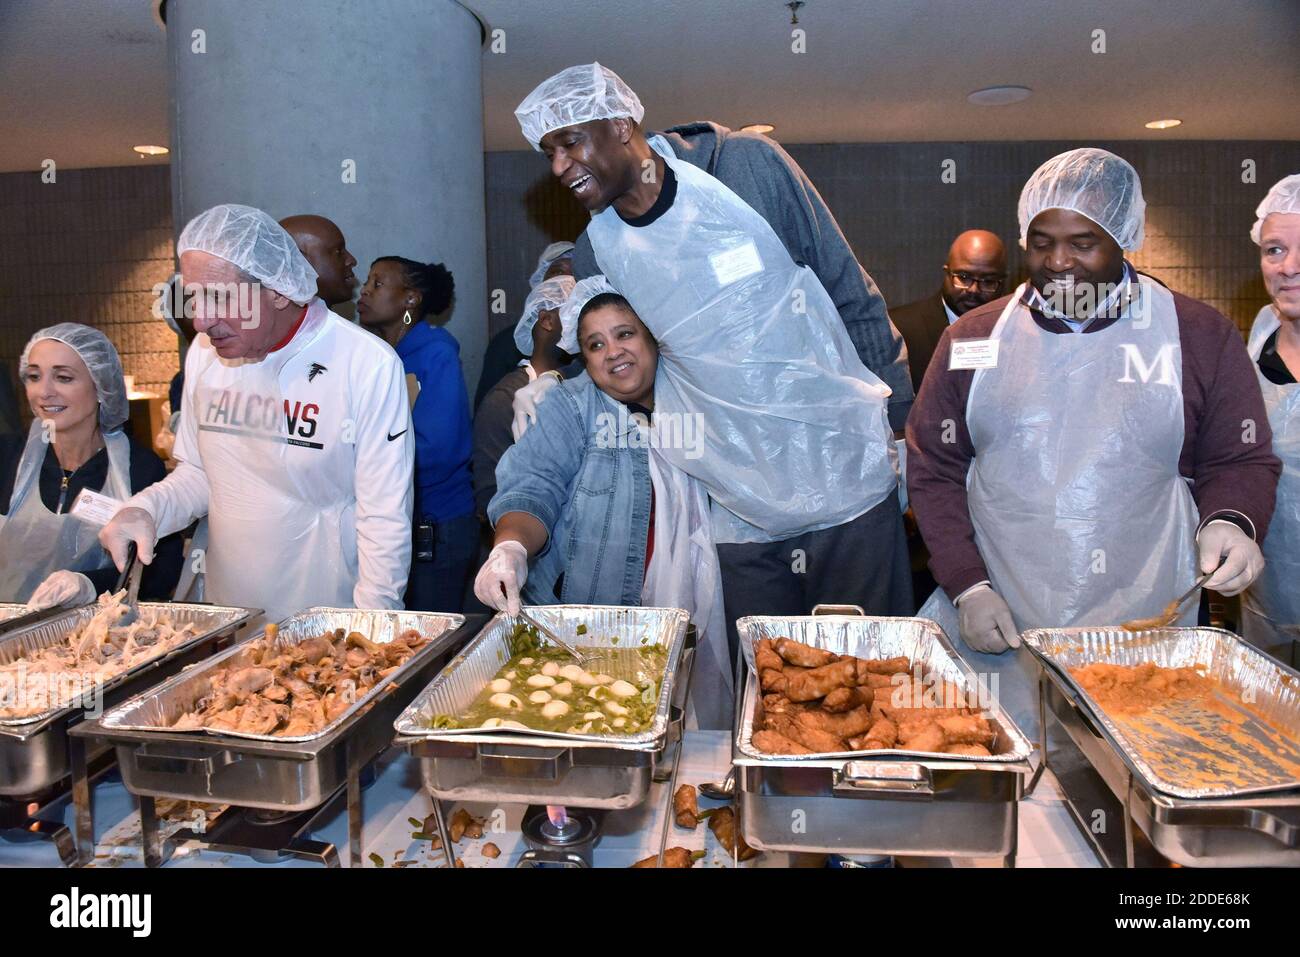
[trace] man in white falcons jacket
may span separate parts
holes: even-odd
[[[120,569],[134,541],[143,562],[151,562],[155,541],[208,514],[209,542],[203,560],[207,601],[262,608],[271,622],[316,605],[365,608],[400,608],[410,563],[414,444],[401,359],[384,341],[330,311],[315,294],[317,277],[287,232],[267,213],[247,206],[221,205],[199,214],[183,229],[177,247],[186,294],[192,296],[196,337],[186,359],[184,401],[173,454],[178,466],[166,479],[131,497],[99,535]]]

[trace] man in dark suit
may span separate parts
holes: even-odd
[[[940,291],[928,297],[890,310],[890,315],[906,342],[911,376],[915,390],[919,393],[924,374],[943,331],[962,314],[1002,295],[1006,282],[1006,263],[1004,245],[994,233],[979,229],[962,232],[952,243],[943,269],[944,277]]]

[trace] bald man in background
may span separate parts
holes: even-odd
[[[353,271],[357,261],[347,249],[345,238],[337,225],[329,219],[318,215],[304,214],[291,216],[281,220],[280,224],[290,235],[299,249],[318,274],[318,296],[331,308],[351,301],[358,282]]]
[[[940,291],[931,296],[890,310],[890,315],[906,342],[911,378],[918,394],[926,370],[943,331],[964,313],[1003,295],[1006,283],[1006,259],[1003,244],[994,233],[976,229],[963,232],[952,243],[943,269],[944,277]]]

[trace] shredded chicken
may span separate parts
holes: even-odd
[[[178,626],[168,614],[141,607],[137,622],[124,626],[118,625],[128,608],[124,591],[105,593],[98,598],[99,608],[93,616],[66,636],[62,643],[26,653],[8,664],[0,665],[0,718],[11,719],[29,717],[66,706],[122,674],[185,643],[200,633],[195,623]]]
[[[321,731],[370,691],[381,680],[398,668],[430,640],[411,628],[389,643],[375,643],[356,632],[346,633],[341,629],[284,646],[277,645],[275,625],[267,627],[267,636],[250,645],[246,653],[208,675],[209,688],[192,711],[182,715],[172,726],[175,730],[223,730],[281,737],[308,736]]]

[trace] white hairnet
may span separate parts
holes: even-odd
[[[256,208],[234,204],[222,204],[200,213],[185,226],[177,242],[177,256],[192,250],[207,253],[230,262],[272,290],[299,304],[307,303],[316,295],[317,275],[287,231],[270,215]]]
[[[529,280],[530,287],[535,288],[544,280],[546,272],[555,261],[565,257],[572,258],[574,243],[561,241],[548,245],[539,258],[537,265]]]
[[[40,330],[29,340],[22,352],[19,365],[20,378],[25,375],[32,347],[40,341],[50,339],[63,343],[75,351],[85,364],[96,389],[99,409],[98,415],[101,429],[107,432],[120,428],[128,419],[129,410],[125,379],[118,352],[108,338],[97,329],[79,323],[60,323]]]
[[[643,119],[644,109],[638,97],[618,75],[596,62],[568,68],[542,82],[521,103],[515,112],[524,136],[536,150],[541,151],[540,140],[554,130],[599,119],[630,117],[638,123]]]
[[[1256,220],[1251,229],[1251,238],[1257,245],[1261,243],[1261,231],[1264,220],[1271,214],[1277,213],[1286,214],[1300,214],[1300,174],[1291,174],[1274,184],[1256,210]]]
[[[571,354],[578,354],[580,350],[577,337],[579,316],[583,307],[591,299],[601,294],[617,292],[602,273],[577,281],[560,309],[560,318],[562,330],[559,348]]]
[[[1081,148],[1062,153],[1048,160],[1032,174],[1021,193],[1018,206],[1021,248],[1025,248],[1029,223],[1040,213],[1049,209],[1065,209],[1080,213],[1099,225],[1126,251],[1135,251],[1143,244],[1145,205],[1138,173],[1128,162],[1113,153],[1095,148]]]
[[[515,344],[521,353],[531,355],[533,351],[532,333],[542,310],[559,310],[576,284],[572,276],[562,275],[544,281],[534,288],[525,301],[523,314],[515,328],[514,335]]]

